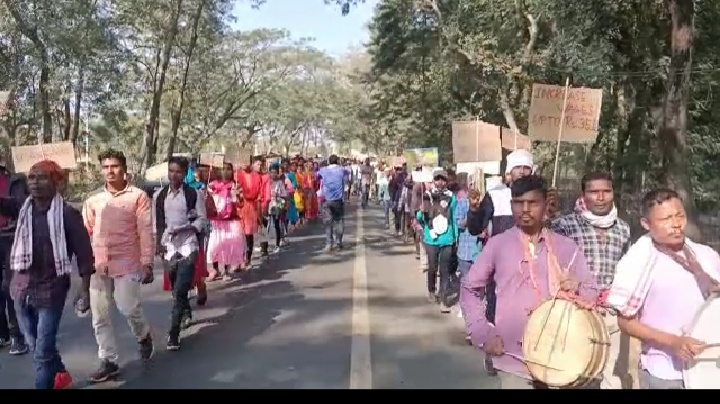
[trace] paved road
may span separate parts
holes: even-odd
[[[115,321],[124,372],[118,381],[90,387],[82,381],[96,366],[96,347],[89,319],[77,318],[68,307],[59,333],[59,348],[66,364],[80,388],[117,388],[134,389],[157,388],[333,388],[496,388],[496,380],[485,376],[482,370],[482,355],[463,343],[462,321],[454,314],[440,314],[437,308],[426,302],[423,277],[410,247],[400,243],[383,229],[380,210],[374,207],[365,211],[351,210],[346,221],[346,250],[330,255],[321,252],[324,242],[321,230],[317,225],[294,235],[288,248],[244,281],[211,284],[210,297],[206,307],[195,311],[195,323],[187,332],[180,352],[166,352],[164,348],[170,306],[169,295],[161,291],[159,281],[145,289],[145,309],[153,328],[157,349],[155,357],[147,365],[139,362],[134,341],[124,320],[115,312]],[[0,355],[0,388],[32,388],[33,370],[31,357],[11,357],[2,351]]]

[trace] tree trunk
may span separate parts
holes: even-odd
[[[79,137],[81,121],[81,105],[84,89],[84,67],[80,65],[78,73],[78,81],[76,87],[74,100],[73,125],[72,132],[69,140],[75,145]]]
[[[663,109],[663,119],[660,137],[662,144],[664,171],[663,175],[665,184],[678,192],[684,203],[688,220],[687,235],[692,238],[700,239],[700,233],[698,228],[687,158],[687,107],[690,89],[690,76],[692,64],[692,55],[694,28],[695,0],[664,0],[670,16],[671,55],[666,92]]]
[[[143,158],[140,171],[141,177],[144,177],[146,171],[154,162],[157,149],[157,140],[161,102],[167,70],[171,59],[172,51],[178,31],[178,23],[182,8],[183,0],[177,0],[176,7],[170,20],[170,26],[163,45],[161,66],[157,86],[154,90],[150,111],[149,122],[146,129]]]
[[[166,156],[168,161],[174,152],[178,132],[182,114],[190,67],[192,62],[192,58],[198,39],[198,29],[204,6],[205,6],[205,0],[200,0],[194,17],[191,38],[188,47],[181,85],[179,91],[178,107],[173,112],[171,126],[171,136],[168,145]]]

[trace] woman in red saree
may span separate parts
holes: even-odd
[[[252,165],[244,165],[236,173],[235,179],[242,190],[243,204],[241,211],[241,225],[243,233],[245,237],[245,254],[244,265],[245,269],[250,269],[255,236],[258,232],[261,219],[260,209],[261,210],[263,185],[262,178],[259,173],[262,162],[259,160],[255,160]]]

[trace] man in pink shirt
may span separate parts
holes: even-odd
[[[515,180],[511,187],[511,209],[515,226],[491,238],[466,275],[461,280],[460,304],[466,323],[467,331],[473,345],[483,350],[486,356],[494,357],[493,363],[498,372],[501,389],[526,389],[547,387],[532,380],[522,359],[521,341],[530,312],[560,290],[577,294],[584,299],[594,302],[597,296],[595,279],[590,272],[583,253],[572,239],[550,232],[543,226],[546,209],[547,186],[543,179],[533,174]],[[493,280],[496,285],[497,304],[494,324],[490,323],[486,315],[485,289]],[[551,273],[558,281],[553,283],[549,281]]]
[[[150,328],[142,310],[140,296],[141,285],[151,283],[153,279],[153,266],[155,247],[152,223],[150,199],[144,191],[129,184],[126,179],[126,158],[121,151],[109,150],[99,155],[99,159],[106,182],[104,188],[87,199],[83,208],[84,223],[91,238],[95,259],[96,273],[91,277],[90,300],[93,327],[99,348],[100,368],[89,377],[91,382],[104,382],[119,374],[117,346],[109,309],[113,299],[118,309],[126,318],[133,334],[137,341],[142,359],[149,360],[155,351],[150,332]]]
[[[618,311],[618,326],[624,332],[642,342],[641,365],[639,380],[642,389],[684,389],[683,372],[684,365],[705,349],[705,344],[717,341],[698,341],[686,335],[685,327],[690,324],[698,310],[712,292],[717,292],[720,275],[720,256],[711,247],[693,242],[684,233],[687,222],[685,210],[677,192],[669,189],[661,189],[648,192],[642,201],[643,215],[640,224],[649,232],[633,245],[618,263],[615,276],[606,303]]]

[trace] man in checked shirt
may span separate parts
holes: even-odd
[[[628,249],[630,237],[630,226],[619,217],[614,202],[614,194],[611,176],[607,173],[597,172],[585,175],[581,181],[581,194],[572,213],[560,217],[551,222],[550,228],[556,232],[572,239],[582,248],[590,269],[596,277],[601,293],[608,291],[613,282],[616,266],[622,256]],[[629,338],[620,334],[615,313],[605,313],[605,319],[611,338],[610,356],[604,372],[601,389],[622,389],[622,381],[628,378],[631,366],[637,367],[637,364],[629,364],[629,344],[627,340],[623,345],[625,352],[621,352],[621,338]]]

